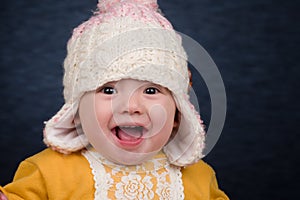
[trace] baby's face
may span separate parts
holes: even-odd
[[[176,123],[174,123],[175,114],[176,110],[176,106],[170,91],[162,86],[145,81],[141,81],[130,79],[125,79],[115,82],[110,82],[104,85],[97,90],[95,96],[95,107],[97,120],[100,128],[111,143],[122,149],[138,153],[146,153],[160,149],[166,144]]]
[[[158,151],[168,142],[173,130],[178,124],[175,120],[176,107],[175,102],[170,91],[162,86],[145,81],[141,81],[130,79],[122,79],[122,80],[108,83],[102,86],[94,92],[90,92],[83,96],[79,106],[79,115],[83,130],[88,139],[97,151],[112,161],[124,164],[137,164],[142,162],[154,155]]]
[[[145,81],[141,81],[130,79],[122,79],[122,80],[108,83],[102,86],[94,92],[88,93],[82,97],[79,108],[79,115],[83,130],[88,139],[98,152],[105,156],[110,160],[124,164],[133,164],[140,163],[149,158],[162,148],[168,141],[174,128],[179,125],[175,120],[176,106],[174,100],[170,91],[162,86]]]

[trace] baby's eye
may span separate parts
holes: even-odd
[[[116,93],[116,89],[112,87],[106,86],[108,87],[104,87],[99,91],[102,93],[112,95],[110,94],[115,94]]]
[[[148,87],[150,88],[146,88],[144,92],[146,94],[156,94],[160,91],[156,88],[154,87]]]

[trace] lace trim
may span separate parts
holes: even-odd
[[[95,200],[110,200],[114,199],[131,200],[146,200],[150,199],[171,200],[184,200],[184,190],[182,182],[182,175],[179,167],[170,165],[164,154],[159,154],[149,161],[142,165],[133,166],[127,167],[129,166],[117,165],[106,160],[103,164],[103,158],[96,152],[89,150],[85,151],[82,151],[82,155],[87,159],[90,164],[95,183],[95,192],[94,196]]]
[[[110,175],[111,174],[107,174],[103,165],[88,151],[82,151],[82,155],[89,161],[93,176],[95,182],[94,188],[95,186],[95,192],[94,196],[95,200],[99,200],[101,199],[105,200],[109,200],[107,193],[107,192],[109,188],[113,182],[113,180]]]
[[[181,167],[176,166],[172,166],[169,170],[173,172],[170,172],[171,179],[172,183],[174,183],[173,187],[173,191],[178,191],[174,193],[174,198],[170,198],[173,199],[184,200],[184,189],[182,179],[182,174],[180,168]]]

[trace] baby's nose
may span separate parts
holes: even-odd
[[[138,94],[134,94],[130,96],[128,102],[127,108],[127,112],[130,114],[142,114],[143,112],[143,105],[140,98]]]
[[[119,99],[118,102],[116,102],[118,108],[118,112],[122,113],[126,113],[131,115],[136,114],[143,114],[145,111],[145,107],[142,100],[141,95],[138,91],[134,91],[134,92],[124,94],[119,96],[118,99]]]
[[[130,95],[129,94],[127,104],[126,108],[127,108],[125,112],[128,112],[130,114],[143,114],[145,109],[144,104],[142,100],[141,95],[137,90]]]

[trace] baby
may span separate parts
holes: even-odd
[[[58,113],[47,122],[44,131],[44,142],[49,148],[27,159],[21,163],[12,182],[0,189],[0,198],[12,200],[17,199],[35,200],[40,199],[95,199],[99,200],[110,199],[168,199],[173,200],[190,199],[194,200],[229,199],[218,187],[213,169],[201,160],[205,137],[205,132],[200,117],[191,104],[188,97],[189,81],[189,72],[187,66],[187,56],[182,46],[180,36],[175,32],[170,23],[159,11],[156,0],[99,0],[97,12],[88,20],[75,29],[68,43],[68,53],[64,63],[64,92],[65,104]]]

